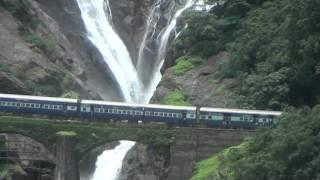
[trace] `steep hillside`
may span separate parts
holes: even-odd
[[[85,33],[80,14],[76,1],[54,1],[16,0],[0,0],[0,11],[1,15],[0,22],[0,73],[1,93],[8,93],[31,94],[39,95],[60,96],[69,92],[75,92],[83,97],[110,99],[121,99],[117,93],[117,86],[113,81],[107,69],[100,68],[101,58],[99,54],[87,39]]]
[[[199,103],[194,101],[192,97],[205,96],[212,92],[216,92],[219,86],[226,87],[218,97],[224,98],[225,102],[234,101],[226,106],[254,109],[263,109],[282,110],[284,113],[277,128],[273,129],[262,129],[252,138],[248,140],[241,146],[232,148],[199,163],[194,175],[193,180],[209,180],[213,179],[234,180],[257,179],[265,180],[274,179],[286,180],[297,179],[319,179],[319,123],[319,107],[320,87],[319,60],[320,47],[319,34],[320,2],[316,0],[301,1],[297,0],[263,0],[259,1],[249,0],[231,0],[223,1],[209,0],[205,2],[218,3],[209,11],[197,11],[185,13],[184,20],[189,25],[181,34],[172,48],[170,58],[173,66],[164,72],[164,78],[160,85],[155,98],[158,102],[195,105]],[[198,85],[192,75],[204,68],[210,69],[204,74],[209,74],[208,79]],[[214,66],[210,65],[212,58],[221,56],[221,51],[228,55],[221,59]],[[225,85],[226,80],[232,80],[232,87]],[[189,92],[197,88],[189,85],[199,86],[200,90]],[[201,100],[205,106],[207,101]],[[164,97],[162,101],[157,96]],[[217,76],[209,76],[213,73]],[[214,96],[208,99],[216,99]]]

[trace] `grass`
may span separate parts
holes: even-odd
[[[171,105],[183,106],[187,106],[191,105],[187,100],[186,96],[181,92],[183,91],[177,90],[170,92],[169,94],[165,96],[163,100],[161,102],[162,104]]]
[[[193,180],[211,180],[213,176],[214,177],[218,176],[218,168],[220,163],[219,160],[219,155],[221,154],[217,154],[206,160],[201,161],[197,164],[196,169],[196,174],[190,179]]]
[[[183,75],[187,72],[194,68],[195,66],[190,60],[190,58],[186,56],[183,56],[181,57],[177,60],[177,64],[175,66],[175,75],[179,76]]]
[[[77,92],[71,91],[69,91],[65,93],[60,97],[67,98],[78,99],[80,96]]]
[[[57,135],[64,136],[78,136],[76,135],[78,134],[73,131],[60,131],[56,133]]]
[[[216,180],[233,179],[234,172],[231,171],[230,167],[233,166],[235,159],[233,159],[233,154],[246,151],[246,150],[248,143],[244,142],[242,144],[228,148],[220,152],[205,160],[198,162],[193,176],[190,180],[210,180],[214,179]]]

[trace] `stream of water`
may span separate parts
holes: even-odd
[[[88,33],[87,35],[90,40],[96,47],[99,51],[103,57],[106,64],[112,72],[119,85],[122,94],[126,102],[141,102],[141,85],[135,68],[127,48],[118,35],[113,29],[112,24],[112,15],[110,11],[110,7],[108,1],[100,0],[77,0],[81,13],[82,18]]]
[[[96,164],[96,169],[93,176],[90,180],[116,180],[116,179],[121,171],[122,163],[123,160],[126,154],[135,144],[135,142],[129,141],[120,141],[120,144],[113,149],[104,151],[98,158]]]

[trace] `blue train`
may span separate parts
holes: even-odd
[[[224,128],[228,127],[233,128],[253,128],[263,126],[274,127],[277,123],[277,117],[282,113],[277,111],[242,110],[240,109],[230,109],[203,107],[185,106],[156,105],[148,104],[134,104],[115,102],[100,101],[59,98],[35,96],[4,94],[0,94],[0,112],[5,112],[19,114],[33,114],[67,118],[75,118],[102,121],[118,121],[125,120],[129,122],[157,122],[169,124],[191,126],[199,124],[209,127],[219,127]]]

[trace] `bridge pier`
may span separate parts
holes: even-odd
[[[183,180],[190,179],[196,163],[201,160],[206,159],[222,150],[229,147],[240,144],[244,139],[245,137],[249,136],[255,132],[251,130],[231,129],[227,129],[187,128],[176,128],[176,140],[174,145],[171,150],[171,157],[168,177],[167,180]]]
[[[59,135],[57,142],[56,153],[56,159],[57,161],[55,173],[55,180],[79,180],[78,164],[77,161],[76,154],[74,148],[74,136],[63,135]]]

